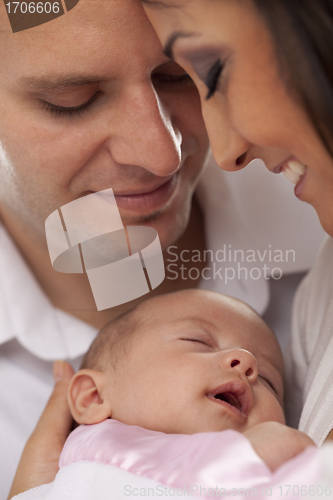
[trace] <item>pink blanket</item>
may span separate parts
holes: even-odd
[[[311,446],[295,458],[286,463],[273,473],[257,455],[248,441],[243,435],[231,430],[221,432],[201,433],[192,435],[166,434],[124,424],[114,420],[106,420],[99,424],[90,426],[81,426],[70,435],[63,450],[60,460],[60,468],[82,461],[86,461],[110,465],[175,489],[188,489],[192,496],[207,497],[201,493],[206,490],[208,499],[215,490],[215,496],[231,495],[235,498],[244,496],[241,492],[256,488],[256,498],[302,498],[307,497],[311,487],[317,487],[323,474],[317,448]]]

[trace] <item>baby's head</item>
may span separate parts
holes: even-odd
[[[259,423],[268,421],[285,422],[282,406],[283,394],[283,362],[279,346],[273,333],[258,315],[247,305],[237,300],[217,293],[199,290],[191,290],[158,297],[148,300],[133,310],[105,326],[93,343],[83,362],[83,369],[76,373],[72,380],[69,392],[69,402],[73,416],[79,424],[93,424],[110,417],[125,423],[167,433],[192,433],[232,429],[242,432]]]

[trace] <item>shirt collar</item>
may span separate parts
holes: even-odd
[[[55,308],[43,291],[15,245],[2,225],[0,227],[0,345],[14,338],[27,350],[38,357],[45,360],[66,359],[73,359],[84,354],[97,334],[97,330],[91,326],[69,314]]]

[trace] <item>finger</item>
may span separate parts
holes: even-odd
[[[41,433],[45,432],[50,433],[52,432],[53,436],[57,437],[64,442],[72,425],[72,418],[67,401],[67,393],[70,381],[74,373],[73,368],[67,363],[63,361],[56,361],[54,364],[54,377],[56,382],[51,396],[35,429],[34,433]]]
[[[24,449],[12,486],[9,499],[18,494],[40,485],[53,481],[58,470],[58,463],[60,454],[63,446],[71,427],[72,419],[67,401],[67,390],[74,371],[68,363],[61,361],[54,362],[54,369],[55,387],[42,415],[34,431],[28,441]]]

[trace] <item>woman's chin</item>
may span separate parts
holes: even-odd
[[[316,211],[320,223],[325,232],[330,236],[333,237],[333,200],[330,207],[329,205],[324,203],[324,201],[321,201],[320,205],[318,207],[318,204],[309,202],[307,203],[311,204]],[[308,200],[303,200],[306,201]]]

